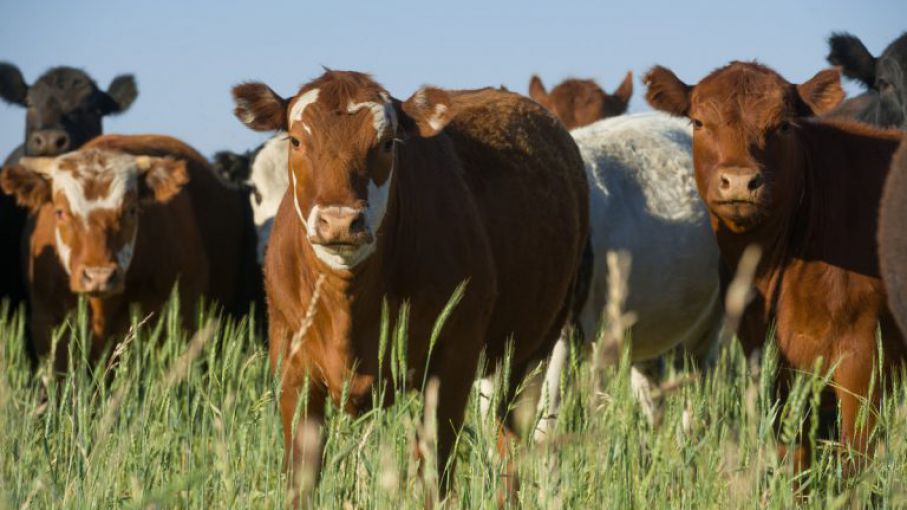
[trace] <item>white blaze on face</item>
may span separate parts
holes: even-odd
[[[98,210],[116,210],[121,208],[127,193],[137,191],[138,185],[137,169],[134,157],[129,155],[106,152],[94,151],[87,154],[69,154],[61,156],[54,161],[50,171],[53,194],[61,193],[66,197],[73,221],[80,221],[86,226],[91,213]],[[55,230],[55,242],[60,259],[67,273],[71,273],[71,247],[65,243],[57,226]],[[117,260],[121,270],[125,272],[132,260],[136,236],[134,232],[133,238],[121,248],[117,255]],[[107,191],[104,195],[90,199],[86,197],[84,183],[90,180],[109,180]],[[77,157],[77,175],[69,170],[61,169],[59,162]],[[101,154],[106,164],[102,167],[98,158]]]
[[[297,98],[290,111],[289,118],[289,126],[291,129],[293,122],[301,121],[305,110],[309,105],[317,101],[319,93],[319,89],[315,88],[306,92]],[[303,127],[310,132],[307,126]]]

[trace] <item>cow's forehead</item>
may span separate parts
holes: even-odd
[[[288,123],[291,130],[298,124],[311,136],[316,131],[329,131],[339,127],[346,129],[363,123],[363,117],[367,125],[372,127],[374,136],[379,137],[386,132],[396,128],[397,120],[391,97],[383,88],[373,83],[362,86],[352,86],[348,83],[327,81],[323,83],[314,83],[303,88],[289,104]]]
[[[115,209],[121,206],[127,194],[137,189],[137,175],[138,171],[134,156],[116,152],[92,149],[74,152],[58,157],[51,172],[53,194],[62,193],[66,198],[74,215],[86,217],[95,209]]]
[[[771,70],[743,65],[732,65],[717,71],[702,80],[694,89],[692,97],[693,113],[699,115],[713,114],[726,123],[742,123],[761,128],[770,126],[786,115],[793,114],[795,106],[792,100],[792,85]]]

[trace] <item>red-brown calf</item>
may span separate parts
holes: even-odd
[[[771,321],[777,324],[776,340],[786,366],[811,372],[817,359],[823,360],[823,370],[837,364],[832,383],[842,411],[841,441],[865,454],[873,417],[866,428],[855,427],[861,397],[878,403],[879,389],[870,394],[870,381],[876,360],[876,328],[881,328],[886,370],[903,361],[906,347],[890,313],[880,276],[876,243],[877,213],[884,181],[899,135],[843,121],[816,121],[807,118],[835,107],[843,97],[837,70],[825,70],[801,85],[792,85],[768,67],[753,63],[735,62],[712,73],[693,87],[683,83],[670,70],[657,66],[646,75],[647,99],[654,108],[691,119],[694,127],[693,156],[697,186],[708,207],[721,254],[723,285],[735,272],[743,249],[750,244],[760,245],[763,254],[754,281],[755,298],[746,308],[737,334],[748,352],[763,344]]]
[[[633,74],[630,70],[613,94],[606,94],[594,80],[567,79],[556,86],[548,93],[538,76],[532,76],[529,86],[529,95],[540,104],[550,111],[570,130],[584,126],[605,118],[616,116],[625,113],[633,91]]]

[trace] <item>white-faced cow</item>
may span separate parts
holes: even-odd
[[[92,329],[91,361],[98,362],[113,336],[124,333],[130,322],[130,306],[137,303],[146,313],[160,310],[178,280],[184,324],[191,327],[198,298],[204,295],[224,305],[227,311],[248,311],[248,297],[244,295],[250,280],[248,261],[254,262],[254,233],[249,215],[243,215],[244,202],[238,193],[218,180],[204,159],[188,145],[168,137],[151,135],[104,135],[89,142],[81,149],[52,158],[22,158],[19,163],[4,167],[0,177],[0,187],[32,212],[26,267],[31,308],[31,328],[36,355],[43,356],[50,352],[51,332],[75,306],[77,295],[87,295]],[[59,345],[54,363],[58,370],[66,369],[66,343]]]
[[[5,164],[14,164],[21,156],[55,156],[77,148],[102,133],[102,116],[123,112],[129,108],[138,94],[132,75],[121,75],[114,79],[106,92],[99,89],[93,80],[81,70],[65,67],[58,67],[50,69],[29,86],[17,67],[8,63],[0,63],[0,97],[8,103],[26,107],[25,142],[7,157]],[[22,251],[18,242],[22,237],[27,215],[26,209],[17,206],[11,197],[0,194],[0,239],[4,240],[0,253],[0,293],[0,300],[8,299],[13,307],[26,300],[25,278],[19,269],[22,265]]]
[[[529,88],[529,95],[535,100],[554,114],[565,126],[569,130],[585,126],[604,118],[620,115],[626,112],[633,90],[633,72],[627,72],[626,76],[613,94],[607,94],[594,80],[569,79],[565,80],[552,89],[549,94],[545,88],[540,78],[534,74],[531,78]]]
[[[528,366],[547,355],[566,320],[588,227],[587,190],[582,163],[574,142],[556,119],[534,102],[511,93],[490,89],[456,92],[424,87],[406,101],[398,101],[366,74],[329,71],[286,100],[259,82],[235,87],[236,117],[255,130],[287,130],[290,184],[275,218],[265,262],[272,367],[281,369],[282,390],[280,404],[290,469],[301,461],[293,433],[296,403],[307,388],[303,419],[319,424],[327,399],[338,405],[345,394],[347,411],[357,413],[368,407],[373,386],[391,375],[379,372],[378,350],[383,302],[387,303],[392,328],[403,303],[409,303],[407,362],[417,385],[425,373],[440,380],[438,447],[442,467],[451,450],[483,349],[493,363],[502,358],[509,340],[513,347],[511,384],[521,379]],[[436,319],[456,288],[465,280],[466,290],[429,354],[429,339]]]
[[[602,324],[602,314],[608,299],[608,272],[606,258],[608,251],[624,253],[630,257],[625,308],[636,316],[630,331],[630,357],[634,364],[632,382],[647,417],[653,421],[657,413],[646,393],[651,385],[652,361],[680,345],[701,362],[706,362],[718,336],[722,317],[718,276],[718,250],[711,232],[706,209],[698,195],[693,174],[691,150],[692,129],[688,122],[659,113],[647,113],[605,119],[571,132],[581,152],[589,184],[590,232],[593,260],[589,296],[578,318],[586,340],[593,340]],[[556,417],[559,395],[560,374],[566,361],[568,342],[562,338],[555,348],[547,370],[540,406],[549,405],[540,410],[542,417],[534,434],[538,441],[545,436]]]
[[[867,89],[866,93],[844,102],[840,107],[828,114],[834,116],[845,116],[882,127],[894,127],[907,131],[907,33],[903,34],[888,45],[879,57],[875,57],[869,52],[860,39],[847,33],[832,34],[829,40],[830,51],[827,59],[829,63],[840,66],[845,76],[862,83]]]

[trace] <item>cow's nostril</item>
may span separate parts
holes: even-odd
[[[66,134],[62,134],[55,137],[54,145],[57,150],[62,150],[67,148],[69,144],[69,139]]]
[[[349,230],[351,234],[359,233],[365,231],[365,218],[363,214],[359,214],[351,223],[349,227]]]
[[[761,174],[757,174],[748,182],[748,188],[750,191],[754,191],[762,186],[764,182],[764,179]]]
[[[720,179],[720,185],[721,189],[726,190],[730,187],[730,181],[727,176],[721,174]]]

